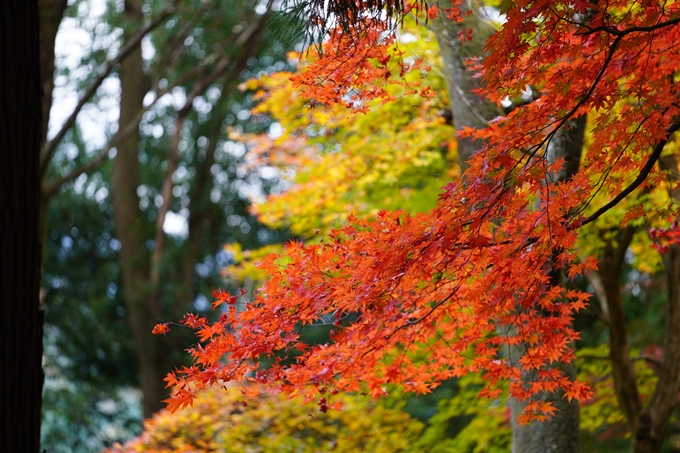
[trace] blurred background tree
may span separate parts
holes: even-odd
[[[41,58],[45,95],[42,110],[50,114],[43,128],[45,143],[42,150],[42,221],[44,236],[43,304],[46,311],[45,346],[46,350],[42,442],[47,451],[94,451],[113,440],[122,440],[139,431],[142,418],[161,408],[165,393],[163,378],[169,370],[184,363],[182,351],[190,341],[180,333],[163,338],[150,335],[153,325],[163,319],[176,319],[184,311],[206,311],[211,288],[222,285],[218,273],[231,259],[222,250],[222,244],[238,241],[247,249],[285,240],[287,232],[264,227],[247,211],[251,196],[262,197],[280,184],[275,169],[245,171],[240,165],[246,150],[244,146],[227,138],[227,129],[236,133],[268,132],[271,122],[251,120],[252,95],[236,88],[241,82],[261,74],[289,68],[287,44],[266,28],[270,7],[240,0],[150,1],[47,0],[41,3]]]

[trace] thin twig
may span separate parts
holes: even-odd
[[[680,130],[680,121],[676,121],[667,128],[667,137],[657,143],[654,147],[653,151],[642,168],[634,181],[609,202],[600,208],[590,216],[581,221],[576,221],[567,229],[571,230],[583,226],[596,220],[601,216],[619,203],[644,182],[658,160],[665,146],[668,142],[668,138],[675,132]]]

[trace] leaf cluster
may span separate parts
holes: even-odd
[[[409,417],[398,409],[389,409],[360,396],[325,394],[331,404],[343,407],[341,411],[322,412],[312,404],[305,404],[302,398],[291,399],[282,395],[260,392],[259,386],[250,386],[243,390],[236,387],[205,390],[195,401],[193,407],[178,413],[163,410],[144,423],[144,431],[139,437],[123,445],[115,445],[106,453],[139,452],[159,453],[170,452],[266,452],[287,450],[303,452],[337,451],[342,452],[372,451],[382,453],[420,451],[411,449],[423,428],[422,423]],[[258,395],[246,398],[243,393]]]
[[[562,390],[568,399],[587,400],[592,396],[587,384],[574,380],[552,364],[574,361],[573,344],[579,337],[572,324],[574,313],[584,308],[591,295],[555,284],[555,270],[562,269],[570,279],[597,266],[593,256],[582,257],[576,245],[581,227],[595,222],[633,192],[661,186],[666,176],[653,170],[672,133],[680,129],[680,110],[674,78],[677,71],[680,5],[615,1],[597,7],[587,2],[544,2],[513,2],[505,5],[506,22],[487,42],[488,56],[473,68],[485,76],[486,88],[477,93],[497,102],[519,96],[528,85],[540,88],[541,98],[492,121],[485,130],[459,129],[459,136],[483,143],[459,181],[446,184],[434,208],[418,215],[381,211],[368,221],[352,217],[317,244],[290,243],[285,250],[290,262],[280,267],[278,256],[269,256],[261,266],[271,277],[243,312],[227,306],[217,324],[195,324],[200,343],[191,351],[195,366],[173,372],[166,381],[177,389],[169,403],[171,410],[190,404],[198,390],[218,382],[252,378],[290,393],[301,393],[320,401],[323,389],[366,393],[380,398],[392,384],[416,393],[428,393],[444,380],[481,371],[487,386],[479,393],[495,400],[506,385],[510,396],[527,403],[518,421],[544,420],[556,410],[540,396]],[[360,53],[327,53],[303,75],[309,86],[323,87],[318,101],[368,109],[364,99],[390,98],[386,88],[364,88],[354,97],[353,86],[373,87],[386,76],[386,48],[394,42],[378,27],[358,42],[339,31],[329,39],[340,49],[363,46]],[[582,170],[568,179],[555,180],[565,161],[548,159],[550,144],[567,123],[584,114],[592,115],[592,140],[584,156]],[[640,204],[623,217],[622,223],[639,221],[652,209],[662,219],[678,217],[675,203]],[[331,342],[311,346],[300,340],[301,329],[333,324]],[[502,351],[520,345],[526,353],[511,361]],[[273,364],[264,370],[259,364],[275,356]],[[600,195],[607,201],[590,212]]]

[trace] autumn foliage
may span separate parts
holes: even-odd
[[[128,442],[124,445],[115,445],[105,453],[143,452],[156,453],[184,452],[203,453],[231,451],[236,452],[270,452],[281,451],[311,452],[330,451],[351,453],[361,451],[383,453],[420,451],[411,448],[423,428],[420,422],[410,418],[397,408],[390,409],[373,404],[364,398],[342,396],[337,399],[343,403],[343,410],[320,413],[299,399],[291,399],[281,395],[262,393],[257,394],[259,389],[250,387],[251,396],[247,398],[238,388],[223,389],[217,388],[202,392],[191,408],[176,414],[163,410],[144,422],[144,431],[139,437]]]
[[[647,218],[669,232],[678,209],[670,197],[672,186],[666,174],[655,167],[673,133],[680,128],[680,107],[676,83],[680,48],[680,7],[679,3],[611,1],[601,5],[584,1],[503,2],[505,22],[487,43],[487,58],[468,64],[486,82],[482,95],[494,102],[520,98],[528,86],[541,96],[488,123],[487,128],[458,130],[458,136],[479,138],[482,148],[470,158],[468,171],[442,189],[435,209],[414,216],[400,211],[383,211],[368,219],[350,217],[348,223],[324,236],[318,243],[307,245],[294,241],[287,245],[285,261],[274,255],[263,259],[260,267],[270,278],[244,307],[224,291],[215,292],[214,308],[221,310],[219,321],[210,324],[205,317],[187,314],[181,323],[196,330],[200,343],[190,351],[195,364],[171,373],[166,380],[175,390],[167,405],[172,410],[190,405],[199,389],[232,381],[253,380],[314,401],[325,412],[337,392],[361,392],[377,398],[393,387],[426,394],[444,380],[481,371],[487,384],[481,396],[497,397],[506,383],[510,396],[528,402],[520,421],[547,418],[556,409],[540,395],[561,390],[568,399],[586,400],[592,394],[586,385],[550,365],[574,361],[573,343],[580,337],[571,324],[575,312],[584,308],[591,295],[555,281],[557,269],[570,278],[597,268],[594,256],[580,253],[576,246],[582,227],[593,223],[628,196],[654,187],[668,195],[655,205],[639,204],[622,218],[621,225]],[[382,83],[388,79],[399,83],[401,72],[411,69],[381,51],[395,43],[388,29],[356,36],[339,27],[326,44],[327,51],[296,79],[308,99],[365,110],[376,100],[392,98]],[[565,161],[548,161],[546,153],[562,128],[581,115],[589,116],[589,142],[583,153],[580,171],[566,180],[556,178]],[[330,343],[318,345],[304,344],[299,333],[320,325],[332,325]],[[508,360],[504,348],[522,345],[526,353]],[[443,14],[456,17],[456,5]]]

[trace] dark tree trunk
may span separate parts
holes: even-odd
[[[667,320],[663,359],[659,365],[657,382],[651,398],[645,406],[639,392],[637,380],[630,354],[620,280],[626,250],[633,239],[635,228],[629,226],[621,229],[614,242],[609,238],[600,260],[598,271],[605,291],[604,300],[608,315],[610,356],[614,386],[619,403],[626,417],[631,434],[632,453],[656,453],[660,451],[667,432],[672,412],[677,404],[677,396],[680,391],[680,303],[680,246],[672,245],[666,255],[667,303]],[[675,183],[678,179],[676,172],[667,170],[678,168],[674,156],[668,155],[662,159],[661,170],[667,172],[669,180]],[[671,195],[676,202],[680,197],[680,192],[674,191]]]
[[[666,255],[667,296],[668,297],[666,334],[663,359],[659,371],[659,378],[651,399],[648,405],[638,416],[633,425],[632,444],[634,453],[655,453],[660,451],[667,432],[672,412],[677,404],[677,397],[680,390],[680,251],[680,245],[672,245]]]
[[[41,83],[43,91],[42,104],[42,113],[43,117],[41,137],[44,142],[47,138],[48,122],[52,103],[52,95],[54,87],[55,51],[55,41],[57,32],[67,6],[67,0],[39,0],[40,11],[39,15],[40,21],[40,55]]]
[[[2,372],[0,376],[1,394],[0,403],[2,434],[0,438],[0,452],[38,452],[40,445],[40,424],[43,375],[41,367],[42,355],[43,316],[39,302],[41,248],[39,240],[39,156],[42,122],[38,5],[38,0],[5,0],[0,3],[0,128],[0,179],[2,186],[0,197],[0,341]]]

